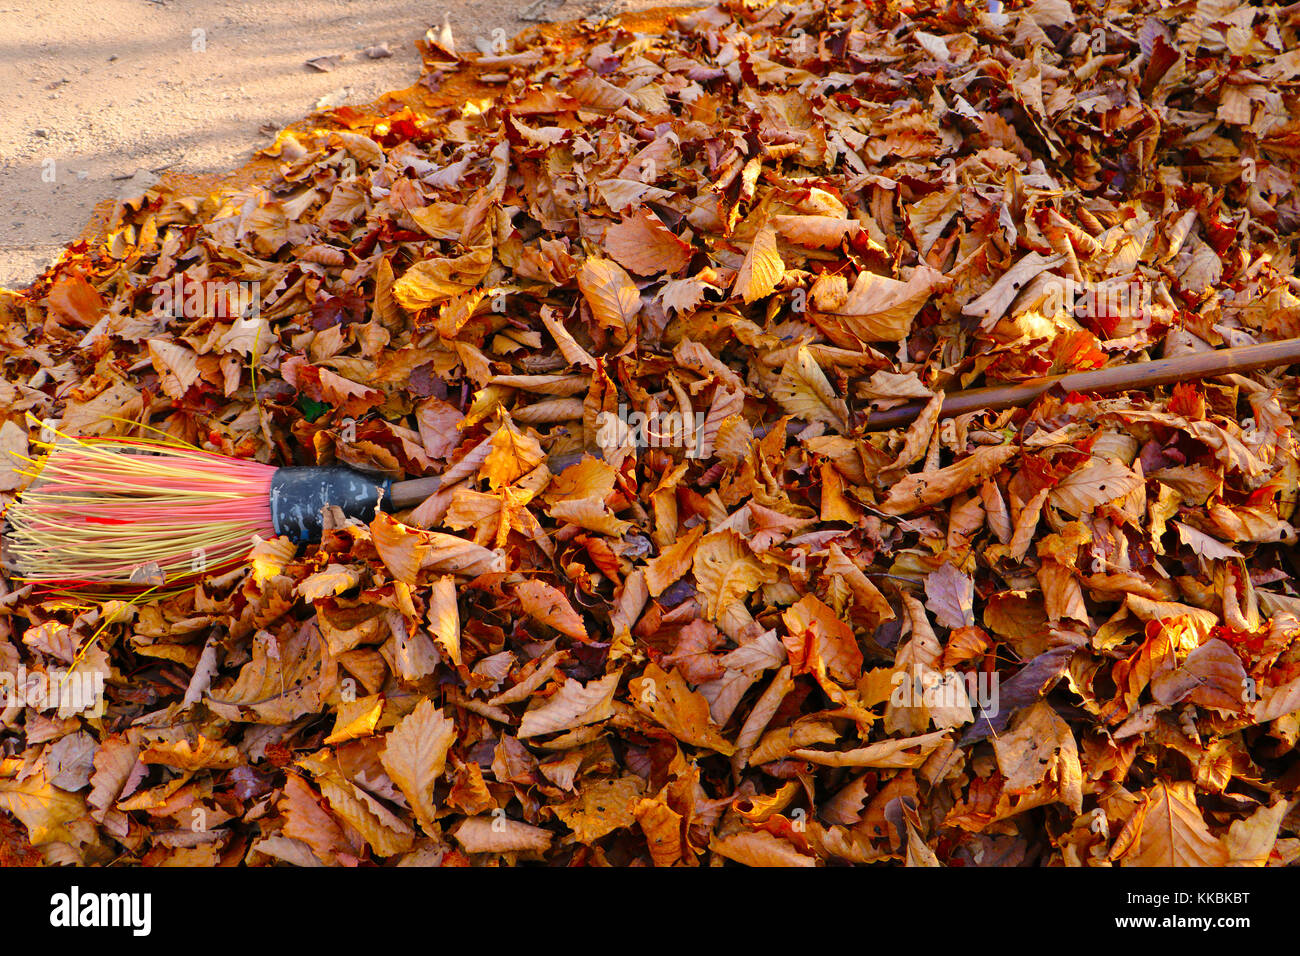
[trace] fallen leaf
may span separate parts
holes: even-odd
[[[1228,862],[1229,854],[1222,842],[1212,836],[1196,803],[1192,785],[1187,782],[1168,783],[1161,781],[1141,794],[1141,800],[1132,816],[1117,836],[1110,852],[1110,858],[1126,866],[1222,866]]]
[[[387,736],[381,761],[384,768],[410,804],[417,820],[429,831],[434,825],[433,787],[444,772],[448,750],[456,738],[455,724],[425,697]]]

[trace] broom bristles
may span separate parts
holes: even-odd
[[[5,512],[4,560],[17,580],[47,585],[128,585],[149,580],[155,563],[169,585],[225,569],[246,559],[255,536],[274,536],[268,492],[276,467],[222,456],[170,443],[130,439],[79,439],[62,436],[41,460],[33,462],[35,482]]]

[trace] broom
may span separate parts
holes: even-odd
[[[435,477],[393,483],[343,467],[279,467],[223,456],[168,442],[120,438],[59,438],[30,473],[36,479],[4,513],[2,565],[18,581],[62,587],[175,584],[235,566],[246,559],[257,535],[263,539],[283,535],[300,544],[318,539],[323,529],[322,509],[332,504],[349,516],[370,521],[382,504],[396,510],[417,504],[436,491],[441,478]]]
[[[180,582],[239,564],[247,558],[255,537],[286,535],[299,544],[318,539],[323,527],[322,509],[333,504],[348,516],[369,522],[381,506],[397,511],[419,503],[439,489],[439,476],[390,483],[344,467],[278,467],[230,458],[170,443],[125,439],[63,439],[37,465],[36,480],[5,513],[4,564],[18,580],[62,587],[139,584],[141,568],[156,564],[168,584]],[[955,392],[946,397],[940,414],[949,417],[971,411],[1025,405],[1054,387],[1067,391],[1115,392],[1300,362],[1299,338],[1257,345],[1193,353],[1173,358],[1045,378],[1016,385]],[[870,415],[864,427],[873,430],[907,425],[925,406],[918,402]]]

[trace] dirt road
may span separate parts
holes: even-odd
[[[45,0],[0,0],[0,286],[19,288],[31,281],[83,229],[97,201],[113,198],[136,171],[210,173],[238,167],[255,150],[271,142],[275,130],[308,114],[320,101],[365,103],[389,90],[407,87],[418,77],[419,59],[414,43],[428,28],[449,19],[458,49],[474,49],[477,37],[488,43],[497,29],[512,37],[535,19],[575,19],[597,11],[618,12],[665,4],[648,0],[450,0],[443,4],[393,0]],[[307,65],[309,59],[338,56],[326,72]]]

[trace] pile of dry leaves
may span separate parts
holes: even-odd
[[[943,392],[1300,333],[1296,285],[1299,9],[1221,1],[1075,4],[723,3],[645,31],[608,21],[483,57],[458,56],[447,36],[427,38],[422,84],[385,108],[332,110],[278,136],[258,181],[197,197],[158,187],[116,209],[104,239],[79,245],[27,292],[0,298],[0,445],[25,453],[42,419],[72,433],[129,434],[145,423],[209,450],[276,463],[344,463],[394,476],[442,475],[442,489],[412,511],[361,523],[334,520],[319,549],[262,542],[248,564],[157,603],[85,601],[0,584],[0,672],[104,674],[102,713],[18,700],[0,716],[0,860],[97,863],[702,865],[1287,863],[1299,856],[1300,602],[1290,576],[1297,489],[1296,378],[1268,372],[1114,396],[1052,394],[1025,409],[938,419]],[[919,398],[930,404],[910,428],[873,431],[871,413]],[[437,97],[470,76],[482,95]],[[4,502],[23,479],[0,475]]]

